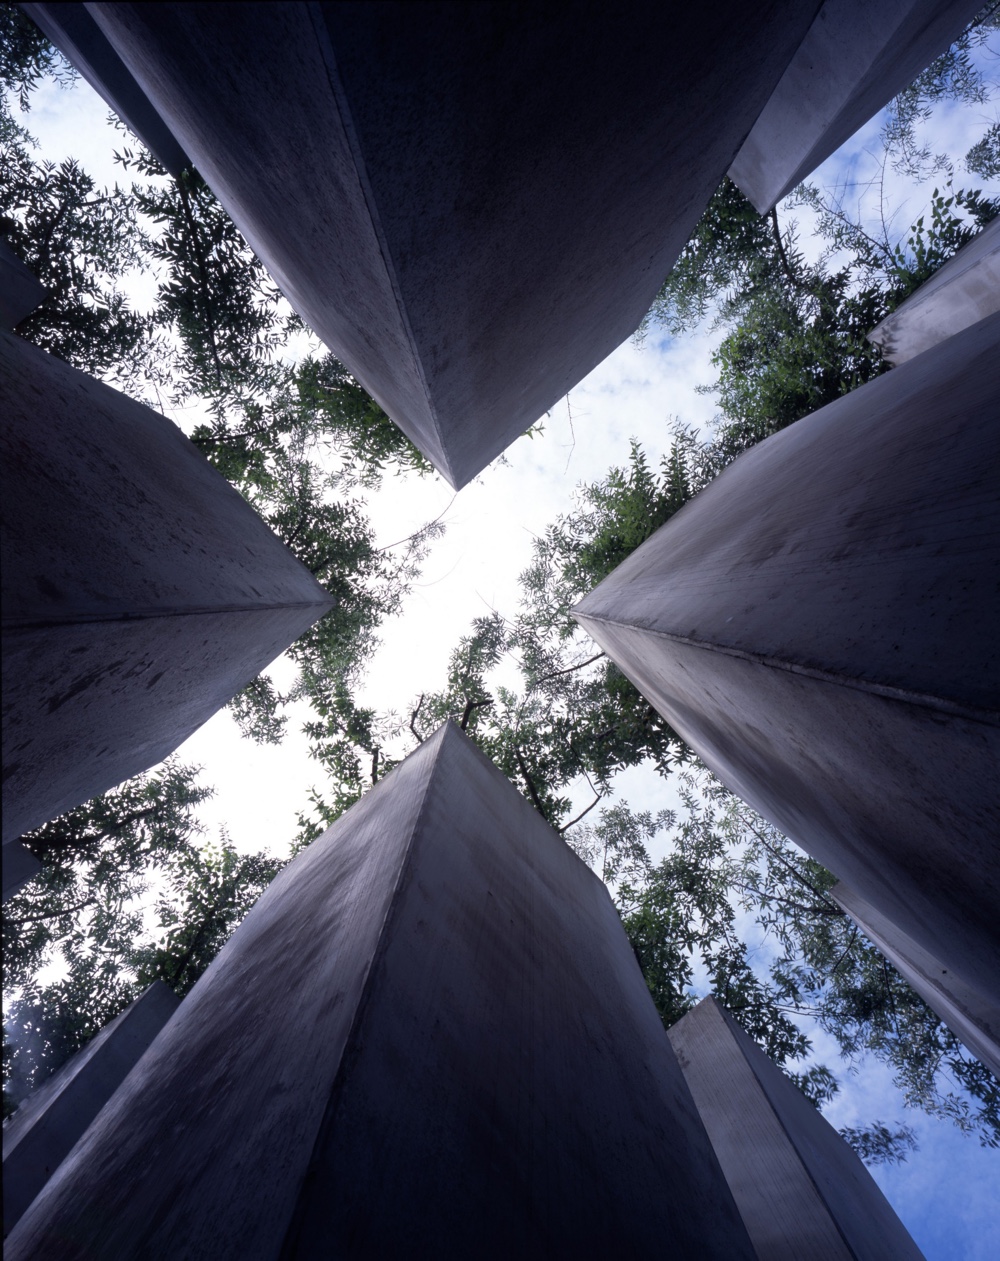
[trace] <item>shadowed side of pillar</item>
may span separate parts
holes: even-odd
[[[667,1032],[760,1259],[766,1261],[921,1261],[921,1253],[857,1155],[809,1101],[714,998],[706,998]]]
[[[605,887],[457,728],[449,724],[436,733],[281,874],[186,1000],[173,1022],[7,1242],[9,1258],[212,1256],[218,1258],[609,1256],[664,1252],[677,1257],[752,1258],[751,1246]]]
[[[331,598],[253,510],[169,420],[10,334],[0,334],[4,427],[2,439],[3,603],[4,840],[9,840],[162,760],[334,604]]]
[[[17,892],[41,870],[41,863],[25,846],[16,842],[10,842],[3,846],[2,856],[3,868],[3,901]]]
[[[750,15],[732,0],[704,8],[642,0],[624,21],[604,4],[562,6],[486,3],[251,5],[94,4],[87,9],[300,314],[454,486],[466,483],[635,330],[815,15],[819,0],[762,0]]]
[[[995,998],[1000,970],[997,775],[1000,768],[1000,644],[994,632],[1000,621],[1000,527],[997,356],[1000,316],[992,316],[746,452],[579,604],[579,621],[724,782],[974,987]]]
[[[180,1000],[164,982],[158,980],[24,1101],[3,1127],[3,1153],[4,1233],[9,1232],[177,1009]]]
[[[846,884],[839,882],[829,893],[859,927],[863,933],[975,1057],[976,1057],[1000,1080],[1000,1005],[966,984]]]
[[[991,222],[868,334],[868,340],[881,347],[883,355],[891,363],[900,364],[1000,310],[1000,218]]]
[[[982,8],[977,0],[866,0],[826,0],[729,170],[731,177],[761,213],[766,213],[872,118],[953,43]]]

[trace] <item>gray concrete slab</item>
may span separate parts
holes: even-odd
[[[881,347],[884,357],[892,363],[900,364],[945,339],[1000,310],[1000,218],[989,224],[867,336],[869,340]]]
[[[0,334],[3,413],[2,522],[4,837],[5,842],[162,760],[331,606],[332,599],[247,504],[170,421],[10,334]]]
[[[174,178],[191,164],[180,145],[127,69],[82,3],[22,3],[21,7],[55,46],[99,94],[104,96],[114,111]]]
[[[0,330],[10,331],[45,300],[47,291],[15,253],[4,239],[0,237]]]
[[[180,1001],[166,984],[158,980],[24,1101],[3,1126],[3,1204],[4,1234],[8,1234],[177,1009]]]
[[[919,1261],[922,1255],[857,1155],[807,1099],[714,998],[706,998],[667,1032],[760,1260],[765,1261]]]
[[[3,846],[2,853],[2,897],[4,902],[41,871],[41,863],[25,846],[17,842],[12,842]]]
[[[995,578],[1000,569],[1000,454],[995,425],[1000,399],[997,364],[1000,316],[992,316],[747,451],[582,601],[575,612],[584,627],[724,782],[974,988],[996,1000],[1000,981],[998,811],[995,790],[1000,768],[1000,593]]]
[[[32,1257],[168,1258],[473,1257],[479,1258],[671,1255],[680,1258],[748,1258],[752,1249],[606,888],[456,727],[439,729],[279,876],[184,1002],[179,1013],[7,1240],[7,1261]]]
[[[907,934],[847,885],[840,881],[831,891],[831,895],[867,937],[969,1050],[1000,1080],[1000,1004],[965,984]]]
[[[731,177],[761,213],[766,213],[916,78],[938,56],[946,50],[982,7],[978,0],[826,0],[728,171]]]
[[[625,20],[610,6],[427,3],[230,5],[132,3],[90,4],[87,9],[300,314],[455,487],[465,484],[635,330],[812,20],[820,0],[767,0],[754,6],[752,21],[734,0],[703,8],[641,0]]]

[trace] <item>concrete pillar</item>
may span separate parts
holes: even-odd
[[[3,1206],[5,1235],[9,1233],[177,1009],[180,1000],[166,984],[158,980],[23,1102],[3,1128]]]
[[[122,3],[86,5],[114,51],[218,196],[296,309],[455,487],[465,484],[635,330],[819,8],[819,0],[761,0],[748,21],[745,4],[723,0],[710,7],[637,0],[626,21],[610,6],[430,3],[213,5]],[[67,6],[41,4],[32,11],[57,14]],[[111,102],[118,78],[99,88]]]
[[[728,174],[762,214],[767,212],[917,77],[936,57],[945,52],[982,7],[979,0],[826,0],[732,164]]]
[[[82,3],[59,3],[51,4],[23,3],[21,7],[94,89],[105,97],[114,111],[174,178],[191,164],[185,153],[139,86],[127,70]]]
[[[714,998],[706,998],[671,1028],[668,1035],[760,1260],[768,1261],[919,1261],[922,1255],[857,1155],[816,1109]]]
[[[3,846],[2,855],[3,878],[2,893],[2,900],[5,901],[12,896],[41,870],[41,863],[25,846],[15,841]]]
[[[653,1256],[751,1258],[752,1250],[606,888],[456,727],[446,724],[280,874],[182,1005],[170,1025],[8,1240],[7,1261],[68,1256],[90,1255],[147,1261],[180,1256],[226,1258],[431,1257]]]
[[[995,219],[873,330],[867,338],[881,347],[884,357],[892,363],[900,364],[945,339],[1000,310],[1000,219]]]
[[[967,1048],[975,1056],[1000,1080],[1000,1005],[964,983],[850,887],[840,881],[830,894],[867,937]]]
[[[995,1001],[1000,997],[1000,814],[995,793],[1000,767],[1000,587],[1000,445],[998,441],[1000,316],[992,316],[793,425],[742,455],[580,603],[577,618],[648,699],[724,782],[970,986]]]
[[[23,319],[38,307],[46,297],[46,290],[5,241],[0,237],[0,330],[10,331]]]
[[[169,420],[10,334],[0,334],[0,407],[2,411],[2,564],[4,731],[3,839],[7,841],[162,760],[331,606],[333,601],[239,495]]]

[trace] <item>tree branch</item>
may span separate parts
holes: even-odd
[[[425,695],[421,694],[418,703],[411,716],[409,728],[419,743],[422,743],[424,738],[420,735],[415,726],[415,723],[424,702]]]
[[[477,701],[467,700],[466,705],[460,723],[460,730],[465,731],[472,712],[477,708],[490,706],[494,703],[492,697]]]
[[[789,282],[797,289],[802,288],[801,283],[792,272],[782,241],[776,206],[770,210],[770,219],[772,226],[772,233],[776,243],[783,271]]]
[[[5,917],[6,924],[10,926],[17,926],[31,922],[36,922],[56,918],[75,913],[96,902],[96,897],[92,897],[75,906],[42,914],[24,916],[16,919]]]
[[[515,744],[514,751],[517,762],[528,788],[531,799],[536,808],[545,820],[548,821],[547,815],[537,792],[532,778],[529,772],[519,747]]]
[[[572,820],[557,829],[560,834],[562,834],[578,822],[596,806],[603,797],[604,794],[598,793],[594,801]]]
[[[584,661],[576,665],[557,670],[543,676],[535,681],[535,686],[550,679],[579,670],[607,655],[602,651]]]

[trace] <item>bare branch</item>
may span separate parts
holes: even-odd
[[[6,924],[10,926],[17,926],[31,922],[36,922],[65,916],[74,913],[87,907],[96,901],[96,897],[91,897],[78,905],[42,914],[24,916],[16,919],[5,917]]]
[[[425,695],[421,694],[418,703],[411,716],[409,724],[409,728],[419,743],[422,743],[424,738],[420,735],[415,726],[415,723],[424,702]]]
[[[591,811],[599,802],[602,798],[604,794],[598,793],[594,801],[573,819],[566,824],[557,829],[561,835],[571,827],[577,823]]]
[[[536,686],[541,683],[553,678],[576,671],[600,659],[606,655],[603,651],[601,651],[581,663],[555,671],[543,676],[535,681]]]

